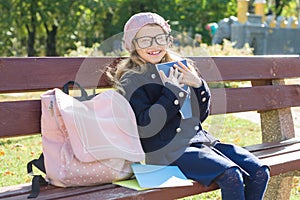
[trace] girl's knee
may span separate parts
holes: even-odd
[[[245,177],[245,184],[249,186],[250,185],[259,185],[260,187],[265,186],[267,185],[270,179],[270,169],[266,166],[262,166],[254,174],[249,177]]]
[[[238,167],[231,167],[233,168],[226,169],[224,173],[217,178],[216,182],[219,186],[221,190],[222,195],[222,199],[245,199],[243,177],[242,178],[242,173]]]
[[[267,182],[269,181],[270,177],[270,171],[269,167],[265,166],[261,166],[263,167],[260,167],[257,171],[255,175],[255,178],[259,178],[265,180]]]
[[[221,187],[223,186],[226,187],[230,187],[234,186],[235,187],[239,187],[239,186],[243,187],[244,182],[243,181],[243,176],[241,170],[237,167],[231,167],[233,168],[226,169],[223,174],[220,175],[216,180],[217,184]]]

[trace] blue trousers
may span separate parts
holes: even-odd
[[[179,166],[180,168],[187,177],[208,186],[214,181],[219,185],[222,192],[222,200],[231,199],[240,200],[247,199],[255,200],[258,199],[262,199],[264,193],[269,179],[269,170],[267,166],[263,165],[259,159],[251,153],[245,149],[236,145],[231,144],[217,143],[214,147],[209,147],[200,143],[196,143],[188,147],[183,155],[172,164]],[[248,194],[253,194],[260,193],[256,199]],[[233,194],[236,194],[236,198],[233,198]],[[257,190],[261,189],[261,191]]]

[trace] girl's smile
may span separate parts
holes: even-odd
[[[153,55],[157,55],[162,52],[160,51],[149,51],[148,54]]]

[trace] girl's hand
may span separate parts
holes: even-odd
[[[164,83],[168,82],[178,87],[182,87],[185,85],[181,83],[183,78],[183,74],[181,72],[180,73],[178,69],[174,69],[172,66],[170,69],[169,77],[166,77],[165,73],[161,70],[159,71],[160,77],[161,75],[162,80]]]
[[[183,76],[180,82],[178,83],[190,86],[196,88],[198,88],[202,86],[202,82],[201,78],[200,78],[195,70],[195,69],[187,67],[183,63],[179,61],[178,64],[181,66],[176,65],[176,64],[174,65],[175,69],[177,69]]]

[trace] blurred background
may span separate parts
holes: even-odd
[[[0,56],[4,57],[13,56],[21,57],[28,56],[73,56],[88,55],[97,48],[98,55],[109,55],[117,49],[122,52],[120,40],[125,22],[134,14],[143,11],[156,12],[168,20],[176,34],[174,46],[186,47],[198,47],[202,45],[206,48],[215,45],[226,45],[232,47],[243,48],[247,45],[242,54],[252,53],[257,54],[299,54],[299,47],[294,47],[293,44],[300,46],[299,9],[299,0],[178,0],[87,0],[0,0]],[[281,45],[279,50],[271,45],[281,37],[291,39]],[[274,52],[267,50],[265,46],[259,46],[261,40],[276,51]],[[223,50],[223,47],[215,47],[211,49],[216,55],[218,50]],[[287,30],[282,33],[276,33],[283,28]],[[272,37],[271,41],[266,40]]]

